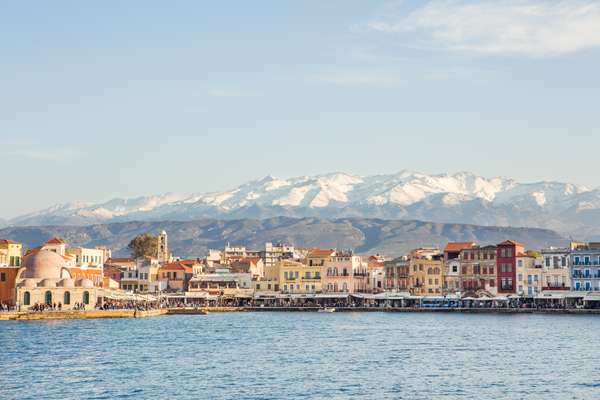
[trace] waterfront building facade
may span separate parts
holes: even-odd
[[[571,289],[577,291],[600,291],[600,243],[592,242],[588,243],[577,243],[572,245],[572,249],[570,254],[571,270]]]
[[[322,291],[321,278],[321,265],[305,263],[289,260],[283,260],[279,262],[279,288],[282,293],[318,293]]]
[[[542,259],[542,290],[562,290],[566,291],[570,290],[571,286],[570,266],[571,262],[569,248],[559,248],[549,247],[551,248],[542,249],[541,253]]]
[[[497,250],[496,246],[485,246],[481,247],[476,245],[462,249],[459,254],[460,266],[460,285],[461,293],[467,296],[475,297],[481,295],[489,297],[493,297],[498,293],[497,289],[496,260]]]
[[[368,263],[364,262],[360,256],[355,255],[349,251],[337,251],[325,260],[321,270],[323,292],[336,293],[347,293],[366,292],[368,285]]]
[[[8,239],[0,240],[0,304],[3,304],[11,306],[15,304],[15,289],[17,273],[22,263],[22,244]]]
[[[540,294],[542,290],[542,270],[541,265],[536,265],[536,256],[530,253],[516,255],[516,294],[523,297],[534,297]]]
[[[524,253],[524,245],[512,240],[507,240],[497,245],[496,258],[497,290],[498,294],[515,294],[517,289],[516,280],[516,273],[517,255]]]
[[[189,286],[189,282],[193,275],[193,266],[183,261],[178,261],[165,264],[159,267],[158,272],[158,281],[160,282],[159,286],[161,290],[180,292],[184,292],[188,290]]]
[[[444,263],[444,281],[443,294],[448,295],[452,294],[453,295],[461,292],[461,263],[459,258],[453,258],[455,259],[445,260]]]
[[[410,264],[408,256],[402,256],[392,260],[384,262],[384,268],[385,280],[384,289],[390,291],[394,291],[405,292],[409,290],[410,284],[409,264]]]
[[[17,306],[22,309],[28,309],[37,304],[42,304],[59,307],[66,310],[74,308],[76,304],[88,308],[95,308],[101,289],[90,280],[83,278],[74,280],[65,264],[65,259],[58,254],[48,250],[40,250],[25,257],[24,262],[18,273],[15,293]]]
[[[420,248],[412,251],[409,257],[410,292],[414,295],[420,295],[425,296],[430,295],[441,295],[443,290],[444,280],[443,274],[444,268],[444,255],[437,248]]]

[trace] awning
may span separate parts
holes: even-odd
[[[588,294],[590,295],[586,295],[583,299],[585,301],[600,301],[600,294]]]
[[[316,294],[316,298],[336,299],[347,299],[349,295],[350,294],[344,293],[326,293],[322,294]]]
[[[536,299],[542,300],[544,299],[553,300],[560,300],[564,299],[566,295],[563,293],[542,293],[538,295],[537,294]]]

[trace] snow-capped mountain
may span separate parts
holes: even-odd
[[[269,176],[243,184],[232,190],[215,193],[166,194],[128,199],[115,199],[99,204],[68,203],[18,217],[7,222],[12,225],[81,225],[95,223],[134,220],[189,220],[201,218],[262,218],[274,216],[302,217],[313,216],[332,218],[343,217],[371,217],[393,219],[421,219],[439,222],[470,223],[484,225],[504,225],[552,228],[564,232],[571,232],[582,229],[595,231],[596,221],[600,221],[600,191],[572,184],[555,182],[521,183],[505,178],[486,178],[469,173],[429,175],[411,171],[402,171],[396,174],[368,176],[360,176],[338,173],[282,179]]]

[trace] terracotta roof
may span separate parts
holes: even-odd
[[[477,244],[474,242],[449,242],[446,246],[444,250],[444,252],[457,252],[465,249],[469,249],[475,246]]]
[[[331,256],[335,254],[335,250],[331,249],[311,249],[309,253],[309,257],[326,257]]]
[[[55,237],[51,239],[44,243],[47,244],[65,244],[65,241],[63,239]]]
[[[0,242],[0,244],[8,245],[9,244],[18,244],[20,243],[7,239],[1,239]]]
[[[191,273],[193,272],[193,269],[184,262],[180,261],[176,261],[178,262],[169,263],[164,265],[159,268],[159,272],[166,271],[173,271],[182,270],[186,272]]]

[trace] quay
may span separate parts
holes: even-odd
[[[29,321],[38,320],[65,320],[119,318],[142,318],[175,315],[204,315],[214,313],[261,312],[318,312],[322,307],[303,306],[297,307],[292,306],[276,307],[232,306],[233,307],[169,308],[142,310],[81,310],[34,312],[30,311],[22,311],[0,312],[0,321],[9,320]],[[350,312],[359,313],[373,312],[392,313],[454,313],[477,314],[535,314],[558,315],[600,315],[600,309],[577,309],[573,308],[565,309],[509,308],[425,308],[413,307],[336,307],[335,312],[346,313]]]

